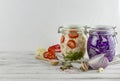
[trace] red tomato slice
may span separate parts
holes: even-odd
[[[53,54],[49,52],[48,57],[48,59],[56,59],[56,58],[55,54]]]
[[[65,38],[62,34],[61,41],[59,42],[63,43],[65,39]]]
[[[53,54],[55,54],[55,49],[53,47],[49,47],[48,50],[50,52]]]
[[[49,52],[47,51],[43,53],[43,57],[45,58],[49,58],[48,57]]]
[[[57,52],[61,52],[60,47],[60,45],[58,44],[51,46],[54,47],[56,53]]]
[[[60,49],[60,45],[58,44],[52,46],[56,49]]]
[[[70,31],[69,33],[69,37],[72,38],[76,38],[80,35],[76,32],[78,31]]]
[[[59,49],[54,50],[57,52],[61,52],[61,50]]]
[[[72,49],[74,49],[76,46],[76,44],[74,40],[70,40],[67,42],[67,46],[71,48]]]
[[[51,46],[48,48],[48,51],[52,50],[53,52],[61,52],[60,47],[60,45],[58,44]],[[53,51],[53,50],[54,50],[55,51]]]
[[[45,57],[43,58],[50,59],[56,59],[55,53],[54,55],[52,52],[53,51],[47,51],[45,52],[44,52],[43,56]]]

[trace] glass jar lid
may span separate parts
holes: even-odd
[[[115,27],[106,25],[98,25],[92,28],[90,28],[89,33],[89,34],[98,35],[98,34],[101,35],[99,34],[108,35],[112,35],[110,34],[114,35],[115,33]]]
[[[76,31],[78,33],[84,33],[84,29],[85,31],[84,26],[71,25],[69,26],[60,26],[58,29],[58,33],[69,33],[69,31]]]

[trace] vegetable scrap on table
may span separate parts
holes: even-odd
[[[99,70],[97,71],[101,73],[102,72],[103,72],[106,67],[110,64],[115,64],[117,61],[117,63],[120,62],[120,55],[115,56],[117,57],[117,60],[113,60],[113,62],[109,62],[109,61],[105,56],[105,54],[100,54],[95,56],[91,59],[81,58],[81,60],[72,60],[72,58],[70,62],[70,60],[66,60],[66,58],[68,59],[70,57],[75,57],[71,54],[73,53],[69,54],[70,56],[68,58],[63,56],[61,53],[60,46],[59,44],[55,44],[57,45],[50,46],[47,51],[45,48],[40,48],[36,50],[36,59],[43,60],[47,61],[48,62],[52,65],[57,66],[55,65],[61,64],[60,70],[61,69],[62,71],[69,72],[71,71],[72,72],[70,69],[75,68],[78,70],[85,72],[91,70]]]

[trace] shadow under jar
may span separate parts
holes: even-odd
[[[91,58],[95,56],[96,55],[101,54],[105,54],[105,56],[109,59],[107,60],[112,61],[115,55],[115,49],[116,45],[115,38],[116,36],[115,27],[110,26],[106,26],[102,25],[104,26],[97,26],[94,28],[90,28],[89,33],[89,37],[87,43],[87,50],[89,58]]]
[[[84,57],[84,56],[86,49],[86,38],[84,32],[85,28],[84,27],[70,26],[68,27],[59,27],[58,32],[58,33],[62,33],[61,37],[60,42],[61,51],[63,55],[65,60],[68,61],[78,60]]]

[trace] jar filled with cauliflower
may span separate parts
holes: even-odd
[[[84,57],[86,50],[86,40],[85,31],[85,27],[81,27],[75,26],[71,25],[73,26],[65,27],[59,27],[58,32],[58,33],[62,33],[60,40],[60,43],[61,51],[63,55],[65,60],[70,60],[71,61],[75,60],[79,60]]]

